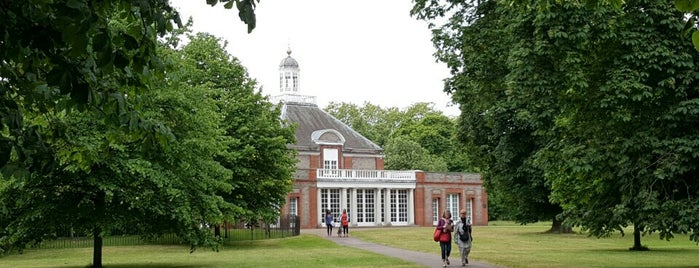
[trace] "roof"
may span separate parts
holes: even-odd
[[[289,55],[292,53],[292,52],[290,48],[287,51],[287,57],[281,60],[280,65],[279,64],[280,69],[289,67],[292,68],[299,68],[299,65],[297,61]]]
[[[285,57],[280,63],[279,67],[282,68],[287,67],[298,68],[299,66],[298,62],[293,58],[290,56]]]
[[[288,102],[283,104],[281,117],[288,122],[297,124],[295,136],[296,138],[296,144],[292,145],[296,150],[303,151],[318,151],[318,144],[313,141],[318,139],[318,135],[326,132],[339,133],[344,140],[343,152],[351,152],[377,154],[382,154],[382,149],[377,145],[336,118],[319,108],[316,104]]]

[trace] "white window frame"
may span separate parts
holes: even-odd
[[[460,194],[447,194],[446,197],[446,209],[449,210],[452,216],[452,219],[458,217],[459,213],[459,198]]]
[[[298,197],[291,197],[289,200],[289,215],[294,215],[298,216]]]
[[[407,224],[408,220],[408,206],[407,202],[408,198],[408,189],[391,189],[389,194],[390,200],[390,220],[392,224]]]
[[[333,216],[334,221],[337,222],[338,218],[341,214],[341,203],[340,205],[341,189],[320,189],[321,200],[320,212],[319,210],[320,216],[320,223],[325,225],[325,215],[327,210],[330,209]]]
[[[439,199],[440,198],[433,198],[432,201],[432,215],[433,225],[435,226],[437,225],[440,218]]]
[[[338,149],[332,148],[324,148],[323,151],[323,168],[326,169],[338,169]]]
[[[374,223],[376,219],[375,218],[375,201],[376,203],[375,195],[375,191],[371,189],[357,189],[356,205],[355,218],[355,222],[359,224],[364,223]]]

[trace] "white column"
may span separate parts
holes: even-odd
[[[349,215],[350,217],[350,225],[353,226],[357,226],[357,220],[356,222],[357,214],[357,191],[356,187],[351,189],[350,200],[350,211],[351,215]]]
[[[384,222],[384,226],[391,226],[391,211],[390,206],[391,198],[390,194],[392,189],[388,188],[384,188],[385,193],[384,196],[385,200],[384,209],[384,215],[385,219]]]
[[[347,206],[346,195],[347,197],[347,190],[349,190],[345,188],[341,188],[340,195],[340,215],[341,215],[343,208],[344,210]]]
[[[414,213],[415,208],[414,201],[414,189],[409,189],[408,198],[408,225],[414,225],[415,221],[414,220],[415,211]]]
[[[380,188],[376,188],[375,191],[374,213],[374,223],[377,227],[382,225],[381,218],[381,193],[382,189]]]
[[[323,213],[324,209],[322,206],[321,191],[323,189],[319,188],[317,190],[317,205],[316,212],[320,217],[318,220],[318,227],[323,227],[323,223],[322,223],[325,213]]]

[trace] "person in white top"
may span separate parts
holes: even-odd
[[[465,266],[468,262],[468,257],[471,250],[472,244],[472,231],[471,220],[467,216],[467,211],[462,209],[460,212],[460,220],[456,224],[454,230],[454,240],[457,245],[459,249],[462,265]]]

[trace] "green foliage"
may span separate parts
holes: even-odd
[[[430,155],[429,151],[420,146],[420,144],[414,141],[400,137],[392,139],[384,148],[385,152],[385,168],[391,170],[420,170],[436,172],[447,172],[447,167],[445,161],[438,156]]]
[[[22,26],[54,30],[55,25],[83,17],[65,10],[61,3],[15,3],[2,6],[3,14],[27,12],[24,16],[42,11],[36,18],[22,17],[21,23],[35,19],[32,23],[1,24],[6,32],[4,46],[0,46],[1,107],[0,144],[3,149],[0,182],[0,247],[4,250],[24,247],[71,232],[104,236],[111,230],[126,230],[147,237],[154,237],[166,232],[175,233],[195,249],[201,246],[216,247],[219,243],[204,226],[253,215],[268,220],[278,215],[279,207],[290,188],[295,156],[285,148],[287,143],[293,143],[293,129],[284,126],[279,118],[280,112],[259,93],[254,92],[255,84],[238,61],[227,54],[217,39],[206,35],[192,36],[183,50],[156,46],[157,34],[172,32],[167,15],[176,14],[164,1],[139,2],[133,5],[121,1],[84,6],[80,1],[69,1],[66,6],[83,10],[85,15],[115,15],[109,19],[101,17],[79,22],[81,26],[122,34],[120,38],[109,42],[114,49],[131,53],[125,66],[110,62],[117,69],[108,69],[94,48],[96,37],[88,30],[88,48],[82,53],[70,54],[76,43],[51,42],[40,45],[26,39],[35,36]],[[76,81],[64,74],[55,82],[46,74],[65,67],[81,69],[69,75],[80,74]],[[101,249],[96,245],[94,266],[101,266]],[[125,34],[140,40],[131,48]],[[88,90],[89,99],[80,99],[81,90]],[[173,44],[179,37],[176,33],[167,40]],[[86,87],[71,88],[80,82],[87,82]],[[96,84],[91,83],[91,75],[96,75]],[[72,87],[65,89],[61,83],[68,83]],[[253,1],[235,1],[247,5]],[[57,58],[68,62],[51,62]],[[40,83],[36,88],[26,85]]]
[[[4,33],[0,43],[0,130],[3,134],[0,139],[0,167],[5,166],[13,152],[16,157],[31,158],[35,152],[29,148],[41,145],[27,143],[42,137],[28,138],[38,133],[29,133],[23,118],[26,114],[39,113],[92,109],[102,110],[103,117],[110,125],[119,126],[128,125],[131,129],[145,133],[154,132],[164,135],[157,126],[142,122],[135,111],[128,110],[124,104],[126,95],[135,96],[147,88],[150,80],[162,78],[162,63],[156,52],[158,37],[174,30],[173,23],[181,26],[179,15],[169,4],[168,0],[132,1],[89,1],[61,0],[57,1],[15,1],[4,3],[0,9],[0,32]],[[256,0],[221,0],[228,3],[236,2],[240,17],[247,24],[249,32],[255,25],[254,9]],[[219,0],[207,0],[213,6]]]
[[[549,190],[542,171],[534,164],[534,156],[538,149],[545,145],[546,139],[537,135],[538,127],[549,125],[551,112],[540,110],[544,103],[537,99],[538,106],[530,107],[529,103],[515,98],[515,93],[525,94],[536,89],[545,91],[556,83],[546,81],[552,78],[548,73],[540,74],[530,71],[535,68],[548,68],[544,63],[527,61],[510,61],[510,57],[529,54],[521,46],[530,42],[527,35],[532,31],[524,26],[532,24],[531,20],[512,11],[510,7],[489,1],[479,3],[464,1],[455,6],[434,1],[425,9],[414,9],[412,13],[420,18],[429,19],[445,10],[452,14],[446,23],[433,29],[433,41],[438,50],[436,57],[451,69],[452,77],[445,80],[445,91],[451,93],[454,101],[460,103],[459,137],[469,155],[484,174],[484,183],[490,193],[498,198],[489,199],[490,207],[500,208],[499,215],[523,223],[530,223],[542,220],[553,220],[562,211],[560,207],[549,202]],[[529,75],[532,82],[528,89],[514,90],[508,76],[517,72]],[[520,62],[522,66],[511,66]],[[521,25],[520,29],[511,29]]]
[[[347,103],[331,103],[324,109],[329,113],[355,130],[384,148],[387,169],[400,169],[434,171],[449,171],[458,172],[475,171],[472,167],[470,155],[464,153],[461,146],[456,140],[456,134],[455,121],[433,108],[431,103],[417,103],[403,110],[394,107],[385,109],[370,103],[365,103],[363,107]],[[407,148],[401,148],[404,144]],[[421,155],[410,155],[416,153]]]
[[[287,150],[286,145],[294,143],[294,128],[286,127],[280,120],[280,107],[273,106],[260,92],[254,92],[255,83],[236,59],[225,51],[225,45],[221,46],[221,40],[206,34],[198,34],[187,37],[192,41],[183,47],[181,52],[172,55],[173,62],[179,64],[176,70],[168,75],[175,81],[208,87],[212,91],[206,94],[213,99],[219,110],[220,123],[226,137],[221,141],[224,145],[216,158],[222,165],[233,172],[230,181],[233,188],[219,194],[234,205],[224,212],[227,220],[254,220],[263,219],[269,221],[276,219],[279,213],[279,206],[285,202],[286,194],[290,191],[293,184],[292,178],[295,167],[295,152]]]
[[[517,212],[513,215],[517,221],[527,222],[552,213],[559,214],[571,225],[581,226],[595,236],[605,236],[632,224],[636,229],[634,245],[640,247],[640,234],[658,232],[661,238],[669,239],[676,233],[687,233],[692,240],[699,241],[698,218],[696,196],[697,153],[698,133],[692,126],[697,119],[697,57],[682,35],[686,18],[668,2],[626,1],[621,8],[585,5],[573,2],[534,1],[532,6],[514,7],[491,1],[475,6],[467,1],[449,5],[436,1],[412,11],[420,18],[432,19],[447,11],[452,12],[449,21],[433,30],[433,41],[440,51],[435,55],[451,68],[453,77],[446,80],[445,88],[462,107],[461,138],[483,162],[487,187]]]

